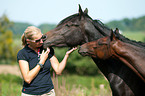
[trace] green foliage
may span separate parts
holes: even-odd
[[[143,17],[135,18],[131,19],[125,18],[119,21],[115,20],[107,23],[105,24],[112,29],[118,28],[123,31],[144,31],[145,33],[145,16],[141,16]]]
[[[1,61],[5,59],[6,63],[9,63],[9,59],[15,59],[13,57],[15,54],[13,50],[12,44],[13,42],[13,37],[12,39],[13,34],[11,30],[10,29],[11,25],[12,27],[12,22],[10,22],[6,15],[2,15],[4,16],[0,17],[0,47],[1,45],[0,50],[0,59]]]
[[[33,26],[32,24],[29,24],[29,23],[15,22],[13,23],[13,27],[10,28],[13,32],[15,34],[14,38],[18,38],[18,37],[21,37],[22,34],[24,33],[25,30],[28,26]],[[38,28],[40,28],[41,29],[42,33],[45,33],[54,28],[55,28],[56,25],[55,24],[41,24],[40,26],[38,26]],[[37,26],[36,27],[37,27]]]
[[[90,57],[83,57],[76,51],[78,50],[74,51],[75,52],[71,53],[67,62],[66,69],[65,67],[64,73],[76,74],[83,75],[94,75],[98,74],[99,71],[96,65]],[[55,50],[55,54],[59,61],[61,61],[63,58],[65,54],[68,49],[69,48],[54,48]]]
[[[37,27],[40,28],[43,34],[44,33],[45,33],[52,29],[56,27],[56,25],[54,24],[42,24],[39,26]]]
[[[32,26],[33,25],[28,23],[14,22],[13,25],[14,26],[10,28],[13,32],[15,35],[20,35],[21,36],[24,32],[24,31],[28,26]]]

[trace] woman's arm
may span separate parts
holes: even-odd
[[[58,58],[57,60],[56,56],[51,57],[50,60],[52,67],[56,73],[56,74],[60,75],[58,74],[61,74],[64,69],[66,65],[66,63],[70,53],[77,49],[77,47],[73,48],[71,50],[67,51],[62,61],[59,63]]]
[[[23,60],[19,60],[19,64],[21,73],[26,83],[27,82],[29,84],[30,84],[32,80],[36,77],[40,70],[41,69],[39,65],[35,66],[32,70],[29,70],[29,65],[27,61]]]
[[[37,65],[31,70],[29,70],[29,63],[27,61],[23,60],[19,60],[19,64],[21,73],[26,83],[27,82],[29,84],[30,84],[32,80],[36,77],[39,72],[41,68],[39,65]],[[43,51],[40,57],[40,61],[39,62],[40,64],[44,64],[46,60],[48,57],[48,51],[45,52]]]

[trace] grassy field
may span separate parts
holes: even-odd
[[[69,75],[64,75],[60,76],[52,77],[55,88],[55,90],[57,95],[55,96],[111,96],[111,93],[110,88],[107,81],[106,81],[102,75],[96,76],[87,76]],[[20,77],[13,75],[8,74],[8,75],[1,74],[0,77],[0,96],[20,96],[21,92],[22,84],[22,79]]]
[[[140,41],[145,42],[145,32],[139,32],[141,31],[137,32],[123,32],[122,34],[126,37],[132,40]]]
[[[59,89],[63,86],[65,86],[66,91],[67,90],[69,89],[69,93],[72,90],[77,91],[74,89],[78,89],[81,91],[75,95],[77,96],[81,96],[83,95],[77,95],[81,93],[81,94],[85,94],[84,96],[99,96],[101,94],[105,96],[110,96],[111,94],[110,88],[108,82],[102,75],[94,76],[87,76],[71,75],[72,76],[68,75],[62,75],[64,76],[59,76],[58,78],[58,86],[59,86],[58,89]],[[54,81],[55,84],[57,84],[57,83],[55,83],[57,80],[57,79],[53,79]],[[61,93],[58,90],[59,94]],[[73,93],[75,93],[74,91]],[[73,94],[71,95],[73,96]],[[64,96],[63,94],[62,96]],[[68,96],[67,94],[66,96]],[[92,95],[93,94],[95,95]]]

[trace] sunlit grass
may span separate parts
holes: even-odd
[[[70,75],[63,75],[59,76],[56,76],[59,78],[53,78],[54,86],[55,86],[55,90],[57,95],[55,96],[111,96],[111,92],[107,81],[105,80],[103,76],[88,76]],[[22,79],[20,77],[13,75],[8,74],[8,75],[1,74],[0,77],[0,96],[19,96],[21,95],[22,83]]]
[[[111,92],[108,82],[102,75],[94,76],[88,76],[72,75],[63,75],[61,76],[57,76],[57,78],[53,78],[53,80],[55,87],[56,93],[60,95],[57,96],[68,96],[67,94],[69,94],[69,96],[107,96],[111,96]],[[65,94],[67,95],[64,95]]]
[[[19,77],[14,75],[6,74],[8,75],[1,74],[0,77],[0,87],[1,91],[0,96],[20,96],[21,92],[22,84],[22,79]]]
[[[141,32],[139,31],[137,32],[123,32],[123,35],[128,38],[132,40],[140,41],[145,42],[145,32]]]

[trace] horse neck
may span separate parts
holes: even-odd
[[[113,56],[115,56],[120,60],[134,71],[145,83],[145,72],[144,68],[145,70],[145,64],[144,66],[145,59],[144,59],[145,57],[144,52],[145,54],[145,50],[143,49],[130,44],[122,42],[118,40],[114,45],[113,43],[113,48],[116,54]]]
[[[111,30],[112,29],[110,29],[104,25],[101,21],[97,20],[94,20],[93,23],[95,27],[98,31],[103,37],[106,36],[110,36]]]
[[[141,59],[142,62],[142,60],[145,61],[145,60],[141,58],[145,58],[145,55],[143,54],[145,51],[145,49],[137,47],[137,46],[132,45],[128,43],[125,43],[119,40],[117,42],[112,45],[114,46],[112,46],[114,50],[118,57],[119,56],[124,57],[126,59],[130,62],[133,63],[131,61],[137,60],[137,61]]]

